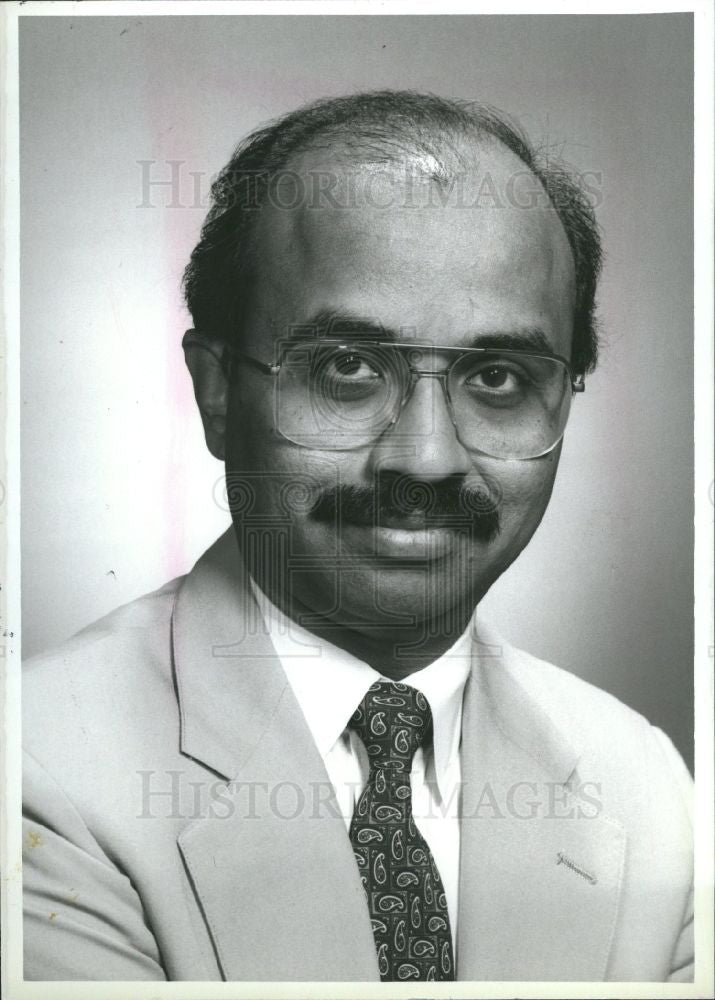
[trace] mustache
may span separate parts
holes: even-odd
[[[483,541],[491,541],[500,531],[499,503],[501,498],[492,483],[487,487],[467,487],[463,476],[451,476],[435,482],[416,479],[412,477],[381,474],[373,486],[343,485],[332,486],[321,492],[310,512],[311,518],[322,523],[343,523],[365,526],[388,524],[394,528],[399,521],[404,521],[406,527],[415,527],[415,521],[426,527],[443,527],[468,531],[471,536]]]

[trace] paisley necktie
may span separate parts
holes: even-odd
[[[432,718],[429,704],[421,692],[404,683],[382,681],[372,684],[349,723],[364,743],[369,758],[369,778],[354,811],[350,829],[350,838],[367,898],[377,953],[380,976],[383,981],[434,980],[454,980],[454,965],[450,925],[444,888],[429,847],[415,825],[412,810],[410,775],[414,754],[418,747],[431,738]]]

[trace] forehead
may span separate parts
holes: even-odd
[[[320,311],[335,311],[369,318],[394,331],[407,326],[419,336],[454,345],[469,342],[481,334],[539,328],[559,353],[569,354],[574,291],[573,259],[563,227],[545,193],[521,161],[498,143],[481,146],[466,169],[456,170],[438,183],[430,171],[436,165],[413,156],[400,163],[347,162],[345,157],[318,152],[304,154],[276,187],[257,229],[258,264],[253,309],[256,330],[281,335],[288,324],[303,323]]]

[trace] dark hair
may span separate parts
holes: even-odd
[[[491,137],[502,143],[526,165],[545,189],[563,225],[575,262],[576,296],[572,348],[572,365],[579,374],[595,368],[598,344],[594,314],[596,289],[601,265],[600,237],[593,210],[577,181],[563,165],[541,156],[518,126],[499,111],[483,105],[409,91],[377,91],[321,100],[292,112],[252,132],[241,141],[211,187],[211,206],[182,279],[186,302],[197,330],[228,341],[240,331],[242,311],[248,298],[254,255],[253,248],[256,223],[273,181],[283,171],[287,171],[293,156],[338,140],[342,152],[359,159],[370,153],[385,161],[396,161],[408,155],[427,154],[438,162],[459,157],[454,140],[466,136]]]

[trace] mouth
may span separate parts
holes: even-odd
[[[372,528],[411,531],[417,531],[446,529],[451,530],[464,529],[468,521],[464,518],[435,515],[418,510],[412,511],[380,510],[376,516],[370,509],[363,512],[353,512],[348,515],[343,515],[340,521],[344,527]]]
[[[354,522],[344,525],[341,533],[344,541],[353,549],[357,549],[379,558],[391,559],[397,558],[433,561],[445,557],[455,550],[465,535],[464,531],[420,517],[401,517],[397,518],[383,518],[377,526],[374,522],[358,523]]]

